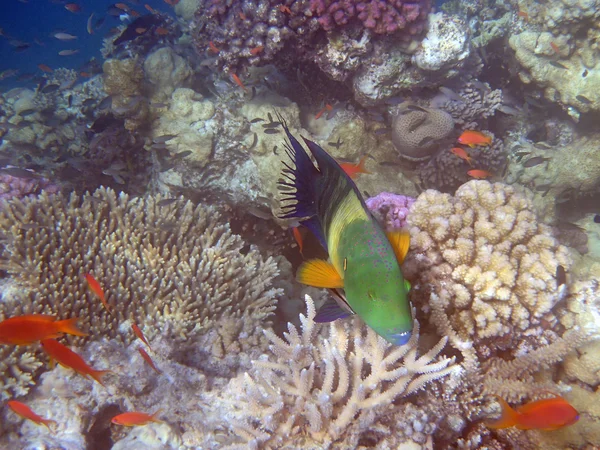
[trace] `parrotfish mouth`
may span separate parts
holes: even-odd
[[[411,336],[411,331],[404,331],[406,332],[397,333],[386,336],[386,340],[391,343],[395,345],[405,345],[410,340]]]

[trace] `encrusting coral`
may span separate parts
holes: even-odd
[[[404,411],[392,401],[415,393],[431,382],[460,372],[453,359],[438,356],[448,340],[444,338],[419,357],[419,325],[416,321],[411,340],[405,346],[392,346],[358,319],[331,322],[327,336],[321,335],[314,321],[316,311],[312,299],[306,295],[307,315],[300,315],[302,331],[290,323],[284,340],[269,331],[264,332],[270,341],[271,356],[264,355],[254,363],[255,369],[236,380],[242,393],[236,399],[237,409],[228,417],[235,431],[247,442],[241,448],[281,448],[285,445],[297,448],[335,448],[343,441],[344,448],[355,448],[364,434],[374,430],[380,445],[397,446],[401,440],[396,432],[385,428],[380,422],[385,418]]]
[[[168,329],[180,351],[199,345],[209,349],[213,358],[235,355],[247,348],[258,346],[264,338],[257,325],[267,326],[280,290],[272,287],[271,282],[279,272],[273,258],[263,259],[256,248],[243,251],[245,244],[240,237],[231,233],[228,225],[220,222],[218,213],[213,209],[179,199],[165,206],[159,202],[165,198],[151,196],[134,198],[103,188],[93,194],[64,196],[43,194],[37,197],[8,201],[0,211],[0,223],[5,241],[1,254],[1,267],[9,273],[18,288],[4,294],[0,310],[0,319],[24,313],[54,314],[61,318],[78,317],[82,328],[94,338],[107,337],[129,342],[134,338],[130,325],[136,323],[150,337],[160,329]],[[92,274],[103,287],[111,312],[107,312],[88,287],[84,277],[86,273]],[[12,351],[11,347],[0,347],[0,360],[5,361]],[[17,364],[8,372],[19,373]]]

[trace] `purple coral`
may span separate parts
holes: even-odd
[[[32,172],[32,178],[27,178],[17,177],[4,173],[0,173],[0,205],[7,200],[14,198],[22,198],[31,195],[36,195],[44,191],[51,193],[59,193],[59,187],[46,178],[33,178],[34,174]]]
[[[366,200],[366,204],[369,209],[385,228],[388,231],[400,229],[406,226],[406,219],[411,205],[415,202],[414,198],[402,195],[395,194],[387,192],[383,192]]]
[[[318,16],[318,22],[324,30],[329,31],[337,27],[346,25],[355,17],[362,21],[363,25],[378,34],[391,34],[403,29],[410,35],[418,34],[423,30],[427,16],[431,8],[430,0],[414,0],[409,2],[400,0],[370,0],[366,1],[348,0],[310,0],[310,10]]]

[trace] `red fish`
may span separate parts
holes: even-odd
[[[556,43],[552,42],[550,42],[550,45],[554,52],[558,54],[560,54],[560,48]]]
[[[349,163],[340,163],[340,166],[344,171],[351,179],[355,179],[359,173],[369,174],[372,173],[365,169],[365,163],[367,155],[364,155],[357,164]]]
[[[74,370],[81,375],[91,377],[99,383],[103,385],[102,378],[105,374],[110,372],[110,370],[96,370],[87,364],[85,362],[80,356],[59,342],[53,339],[46,339],[41,341],[43,348],[50,357],[61,365]]]
[[[303,239],[298,227],[292,227],[292,230],[294,238],[298,246],[301,255],[303,256]]]
[[[209,49],[214,53],[219,53],[220,49],[212,42],[214,41],[209,41]]]
[[[15,400],[7,401],[7,404],[11,410],[12,410],[18,415],[24,418],[32,421],[37,424],[42,424],[46,426],[50,430],[49,424],[56,424],[55,420],[45,419],[33,412],[31,408],[25,404]]]
[[[496,397],[502,408],[501,416],[496,420],[486,422],[487,426],[498,429],[512,427],[525,430],[535,429],[548,430],[554,430],[571,425],[579,419],[578,411],[562,397],[556,397],[534,401],[521,406],[515,410],[508,405],[502,398]]]
[[[140,328],[134,323],[132,324],[132,328],[133,330],[135,335],[151,349],[151,348],[148,342],[142,332]]]
[[[154,371],[159,374],[161,373],[157,368],[149,355],[143,348],[139,347],[138,346],[138,350],[143,359],[145,360],[147,364],[151,366]]]
[[[326,104],[315,116],[315,120],[317,120],[327,111],[331,111],[333,108],[333,106],[329,104]]]
[[[292,12],[288,6],[284,5],[279,5],[279,11],[286,14],[291,15],[292,13]]]
[[[75,13],[77,13],[81,11],[81,8],[79,4],[73,3],[67,3],[66,5],[65,3],[65,8],[69,11]]]
[[[44,72],[49,73],[53,72],[53,69],[48,66],[48,65],[41,63],[39,65],[38,63],[38,68]]]
[[[144,4],[144,7],[152,14],[156,14],[156,10],[149,5],[148,4]]]
[[[155,30],[155,32],[157,35],[164,36],[169,34],[169,30],[163,27],[157,27]]]
[[[455,147],[450,150],[452,154],[456,155],[458,157],[468,162],[469,165],[472,166],[472,159],[465,150],[459,147]]]
[[[491,173],[485,170],[477,169],[472,169],[467,172],[468,175],[476,179],[485,179],[490,177],[493,176]]]
[[[114,4],[115,7],[124,11],[127,12],[129,11],[129,6],[123,3],[118,3]]]
[[[64,334],[69,334],[79,336],[87,336],[87,334],[77,328],[76,323],[77,319],[75,318],[57,321],[55,316],[36,314],[32,314],[13,317],[0,322],[0,344],[19,345],[24,345],[33,343],[45,339],[58,337]]]
[[[165,2],[166,3],[172,6],[174,6],[178,4],[180,0],[164,0]]]
[[[487,146],[491,144],[492,138],[478,131],[472,130],[466,130],[459,136],[458,141],[460,144],[467,145],[470,147],[474,147],[478,145]]]
[[[232,73],[231,76],[235,83],[240,87],[246,92],[247,92],[247,88],[244,85],[239,77],[234,73]]]
[[[84,275],[88,283],[89,287],[100,299],[105,309],[110,313],[110,308],[106,300],[104,292],[100,284],[90,273]]]
[[[250,48],[250,53],[253,55],[257,55],[263,51],[264,47],[265,46],[258,46],[251,49]]]
[[[155,413],[151,415],[146,413],[138,412],[128,412],[120,414],[112,418],[111,422],[115,424],[126,426],[136,426],[145,425],[151,422],[162,422],[155,417],[161,412],[160,410]]]

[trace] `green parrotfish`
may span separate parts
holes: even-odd
[[[314,259],[304,261],[298,269],[297,279],[300,283],[316,287],[330,289],[334,296],[319,309],[315,322],[329,322],[355,313],[371,328],[390,343],[397,345],[407,344],[414,324],[408,299],[409,285],[405,280],[400,266],[409,248],[409,234],[401,230],[386,233],[370,213],[360,193],[352,180],[332,157],[317,144],[307,139],[302,138],[317,162],[317,168],[303,147],[291,133],[284,121],[280,119],[289,141],[284,146],[293,164],[286,163],[279,184],[282,191],[282,218],[296,218],[314,234],[328,254],[328,260]]]

